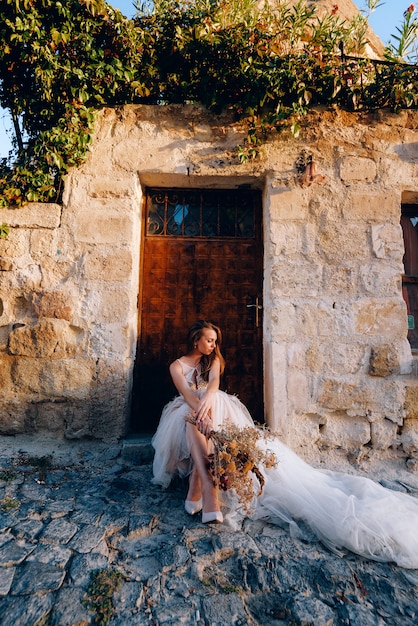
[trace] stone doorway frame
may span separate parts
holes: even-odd
[[[261,194],[262,211],[263,275],[263,300],[264,304],[263,325],[263,375],[265,418],[268,425],[275,430],[283,431],[286,423],[286,391],[285,348],[277,343],[271,344],[271,309],[272,295],[268,280],[269,270],[273,253],[268,235],[270,231],[270,223],[269,204],[267,190],[270,184],[268,175],[256,176],[191,176],[187,174],[169,173],[138,172],[139,189],[138,200],[140,208],[139,223],[143,223],[142,216],[146,188],[185,188],[220,189],[248,188],[260,190]],[[143,256],[141,231],[138,238],[140,243],[139,260],[138,303],[140,302],[142,257]],[[138,307],[138,325],[139,330],[141,312]],[[281,372],[279,378],[281,382],[277,385],[277,371]],[[140,338],[137,333],[136,342]]]

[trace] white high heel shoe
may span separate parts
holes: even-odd
[[[184,506],[187,513],[191,515],[194,515],[198,513],[202,510],[203,502],[202,504],[202,499],[201,499],[197,501],[193,501],[185,500]]]
[[[217,511],[213,512],[206,512],[208,513],[203,512],[202,515],[202,522],[205,523],[223,523],[223,515],[221,511]]]

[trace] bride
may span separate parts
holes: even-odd
[[[287,524],[292,531],[299,532],[299,525],[307,525],[321,541],[331,549],[338,552],[345,548],[364,556],[380,561],[392,561],[405,568],[418,568],[418,500],[408,495],[386,489],[370,479],[331,471],[314,469],[295,454],[276,436],[268,443],[279,463],[274,467],[262,469],[265,482],[262,495],[257,498],[252,517],[278,524]],[[170,375],[180,395],[166,405],[152,441],[155,451],[153,466],[154,482],[166,488],[174,475],[189,476],[189,487],[184,509],[192,516],[202,511],[202,523],[222,523],[224,519],[221,510],[218,491],[209,472],[211,447],[210,432],[221,428],[222,424],[231,423],[241,428],[255,425],[245,406],[236,397],[219,390],[219,382],[225,363],[221,353],[221,330],[208,321],[198,321],[189,330],[187,341],[187,353],[170,365]],[[227,491],[231,513],[227,516],[230,523],[234,524],[233,517],[237,515],[237,503]],[[186,422],[185,417],[191,413],[197,424]]]

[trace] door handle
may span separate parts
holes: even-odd
[[[261,297],[257,296],[254,304],[250,304],[246,305],[248,309],[249,308],[255,308],[255,325],[257,329],[260,325],[260,311],[263,310],[263,306],[260,303]]]

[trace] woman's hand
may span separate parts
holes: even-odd
[[[212,400],[212,394],[206,393],[201,399],[198,407],[195,412],[196,422],[196,426],[201,433],[208,437],[213,429],[212,416],[211,418]]]
[[[198,420],[197,419],[196,425],[197,429],[206,437],[209,438],[210,435],[213,429],[212,419],[211,418],[210,414],[205,417]]]

